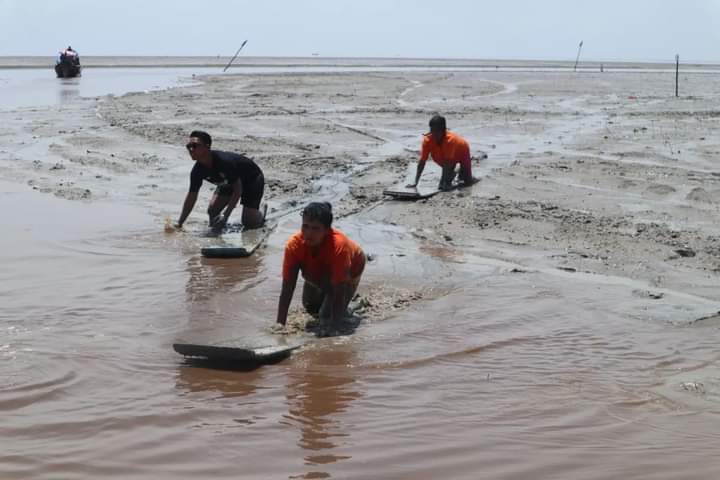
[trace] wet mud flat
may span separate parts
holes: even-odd
[[[70,106],[19,110],[2,114],[10,126],[3,134],[2,160],[7,169],[4,177],[68,199],[115,198],[144,203],[175,216],[177,200],[185,189],[190,161],[181,148],[189,130],[201,127],[213,133],[217,148],[243,152],[256,159],[268,175],[267,198],[278,215],[315,197],[333,200],[341,216],[382,205],[378,219],[411,228],[427,228],[457,240],[465,238],[529,245],[544,250],[565,250],[564,256],[549,251],[559,266],[644,280],[659,287],[671,287],[695,270],[711,296],[717,264],[716,210],[720,197],[720,176],[713,169],[718,146],[712,134],[719,118],[710,95],[715,84],[710,75],[694,75],[686,80],[693,96],[676,99],[666,94],[669,80],[660,74],[503,74],[449,72],[427,73],[314,74],[207,77],[202,85],[165,91],[86,100]],[[405,179],[414,162],[428,117],[438,111],[447,116],[450,127],[469,139],[475,155],[475,169],[483,179],[480,185],[415,204],[387,204],[381,192],[388,184]]]
[[[5,240],[17,253],[32,245],[39,260],[15,261],[5,280],[30,285],[41,258],[71,257],[92,281],[61,282],[67,263],[45,264],[58,287],[51,311],[38,304],[30,287],[7,289],[1,326],[12,335],[2,348],[9,380],[0,401],[12,419],[2,436],[19,440],[0,461],[3,476],[48,478],[64,468],[79,477],[120,475],[122,465],[134,465],[137,479],[210,473],[232,479],[241,463],[248,477],[336,478],[417,478],[443,475],[455,478],[524,478],[541,470],[547,478],[706,478],[720,468],[712,453],[720,385],[714,341],[718,326],[720,176],[715,169],[720,83],[708,74],[687,75],[682,81],[688,94],[675,99],[671,75],[656,73],[532,73],[444,71],[205,76],[200,84],[166,91],[82,100],[58,107],[19,109],[0,113],[7,127],[0,135],[3,178],[28,195],[41,195],[45,204],[23,217],[24,202],[13,202],[13,225],[19,232],[51,213],[56,202],[84,205],[85,215],[111,216],[118,204],[138,214],[138,228],[124,218],[118,232],[95,231],[84,220],[67,221],[69,229],[91,228],[71,254],[60,225],[40,236],[12,236]],[[340,226],[374,256],[360,290],[365,318],[353,336],[319,341],[281,364],[255,372],[219,372],[185,366],[168,348],[177,338],[200,333],[227,337],[265,331],[274,315],[283,242],[298,226],[298,208],[315,199],[332,200]],[[249,154],[263,167],[267,181],[266,198],[280,226],[256,259],[238,265],[199,259],[197,237],[164,235],[163,219],[176,216],[187,186],[191,162],[183,148],[189,130],[209,130],[217,148]],[[381,190],[409,175],[430,116],[438,111],[471,143],[480,184],[415,203],[387,201]],[[93,438],[111,439],[122,446],[114,464]],[[203,204],[211,190],[205,187],[188,229],[204,228]],[[131,372],[106,391],[108,373]],[[132,389],[125,402],[107,402],[111,393]],[[49,346],[47,327],[54,341],[71,345],[69,352]],[[50,420],[59,409],[69,412],[63,426]],[[63,292],[88,310],[62,304]],[[272,449],[274,462],[250,463]],[[143,449],[132,444],[141,433],[149,438]],[[144,424],[135,417],[140,407],[149,413]],[[71,335],[58,327],[71,316]],[[70,402],[79,399],[93,408],[81,410]],[[142,277],[143,296],[131,287]],[[39,440],[54,431],[58,442]],[[148,268],[135,260],[144,253]]]

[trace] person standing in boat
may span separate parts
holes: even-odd
[[[76,50],[75,50],[69,45],[66,49],[61,52],[61,60],[66,59],[70,60],[73,65],[79,65],[80,62],[79,55]]]

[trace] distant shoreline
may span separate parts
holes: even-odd
[[[556,69],[560,71],[574,68],[574,61],[542,60],[502,60],[468,59],[364,58],[312,56],[314,57],[240,57],[233,62],[233,67],[254,68],[291,68],[295,67],[310,68],[314,67],[373,68],[440,68],[463,69]],[[83,67],[88,68],[181,68],[185,67],[206,68],[225,68],[231,57],[121,56],[81,56]],[[577,69],[581,71],[599,71],[601,67],[608,70],[666,70],[675,68],[674,62],[581,61]],[[0,56],[0,69],[32,69],[51,68],[55,62],[55,58],[51,56]],[[720,64],[706,63],[681,63],[681,69],[720,70]]]

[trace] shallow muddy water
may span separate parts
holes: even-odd
[[[717,397],[684,390],[682,382],[701,382],[710,391],[716,375],[706,367],[718,359],[714,337],[718,324],[673,324],[673,309],[658,307],[656,317],[667,316],[668,322],[627,317],[641,302],[619,286],[536,272],[513,272],[512,265],[489,261],[470,253],[424,246],[400,228],[376,225],[364,219],[339,223],[348,233],[370,245],[376,259],[369,264],[366,280],[371,301],[401,284],[444,293],[381,321],[361,324],[354,336],[315,340],[285,362],[251,371],[220,371],[188,365],[171,350],[172,342],[189,338],[239,339],[266,331],[274,314],[282,240],[294,227],[294,217],[288,218],[257,257],[234,262],[206,260],[196,255],[199,237],[166,235],[152,219],[132,208],[60,202],[3,184],[2,205],[26,205],[22,216],[6,215],[2,242],[1,395],[3,451],[0,457],[2,478],[235,478],[548,478],[709,478],[720,466],[714,459]]]
[[[24,107],[34,107],[50,105],[61,105],[73,102],[82,97],[92,97],[106,95],[121,95],[131,92],[162,89],[191,83],[193,75],[212,73],[217,73],[217,69],[203,68],[85,68],[81,77],[63,79],[55,77],[54,71],[49,67],[45,69],[0,69],[0,87],[5,95],[0,109],[6,110]]]

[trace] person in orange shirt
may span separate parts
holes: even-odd
[[[366,257],[362,249],[340,231],[332,227],[332,206],[326,202],[314,202],[307,205],[302,212],[302,229],[290,237],[285,246],[282,274],[282,288],[278,304],[277,324],[285,325],[290,304],[296,285],[299,271],[305,280],[302,298],[304,308],[311,314],[320,317],[320,335],[325,336],[337,327],[338,323],[346,313],[348,305],[355,294],[365,266]]]
[[[452,183],[457,175],[464,186],[469,186],[479,181],[472,176],[470,147],[467,141],[458,135],[447,130],[445,118],[439,115],[434,115],[429,122],[430,132],[424,135],[421,150],[421,155],[417,167],[415,181],[406,187],[415,188],[419,181],[429,156],[432,156],[433,161],[442,168],[442,174],[439,186],[439,190],[448,190],[452,188]],[[459,172],[456,174],[456,167],[459,163]]]

